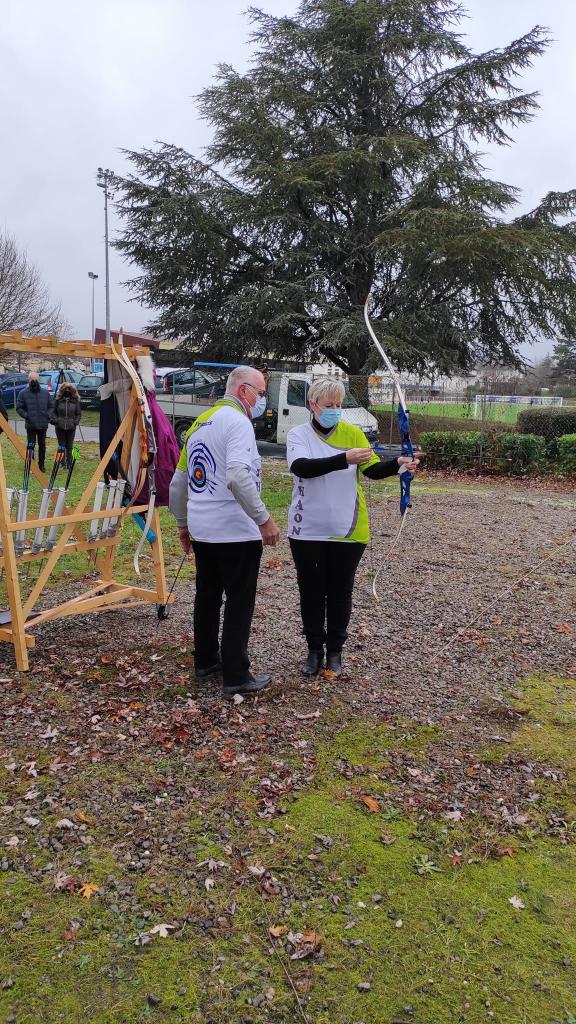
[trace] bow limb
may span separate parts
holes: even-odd
[[[115,357],[124,368],[132,381],[137,400],[138,427],[140,436],[141,460],[139,480],[135,485],[132,494],[130,504],[134,504],[143,487],[147,474],[149,483],[148,508],[145,522],[140,540],[135,551],[133,562],[136,574],[140,575],[139,559],[144,543],[150,532],[151,523],[155,508],[156,496],[156,484],[154,463],[157,447],[150,411],[142,382],[136,370],[124,350],[123,344],[119,344],[119,351],[111,341],[111,346]]]
[[[373,329],[368,312],[370,300],[370,293],[366,299],[364,306],[364,318],[366,326],[371,338],[383,360],[386,367],[391,375],[398,397],[399,403],[407,414],[408,412],[404,395],[398,375],[391,363]]]
[[[368,294],[364,306],[364,318],[367,329],[372,340],[392,378],[393,384],[398,397],[398,427],[401,446],[401,451],[403,456],[413,457],[414,451],[410,430],[409,412],[399,378],[380,342],[370,322],[369,313],[370,294]],[[396,536],[386,555],[385,562],[399,542],[404,527],[407,514],[411,506],[410,488],[413,475],[404,464],[399,469],[400,493],[400,504],[401,522]],[[377,589],[377,580],[384,561],[378,569],[373,580],[372,591],[375,599],[379,600]]]

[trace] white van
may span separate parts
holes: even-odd
[[[285,445],[289,428],[309,421],[310,415],[306,402],[308,388],[315,377],[310,373],[272,371],[268,376],[268,399],[266,412],[253,422],[257,439]],[[224,377],[220,389],[215,385],[210,394],[205,397],[189,394],[176,394],[172,395],[157,393],[158,403],[173,424],[178,441],[182,445],[186,432],[197,417],[219,398],[224,386]],[[347,392],[343,404],[343,420],[361,427],[371,445],[379,441],[378,423],[375,417],[363,407]]]
[[[273,372],[269,374],[267,410],[261,418],[255,421],[256,436],[260,439],[265,439],[285,445],[288,431],[292,427],[309,421],[310,415],[307,405],[307,391],[314,378],[312,374],[299,373]],[[342,419],[361,428],[366,435],[370,443],[376,443],[379,438],[377,419],[346,391],[343,406]]]

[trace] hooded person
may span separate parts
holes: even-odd
[[[58,444],[65,447],[66,459],[66,468],[70,468],[72,461],[72,450],[76,429],[81,419],[81,404],[79,394],[74,383],[67,381],[63,381],[58,389],[50,418],[55,427]]]
[[[16,409],[17,413],[24,419],[28,443],[34,446],[38,443],[38,463],[40,471],[45,472],[46,434],[54,404],[47,390],[41,388],[37,371],[30,371],[28,379],[28,386],[21,391],[17,398]]]

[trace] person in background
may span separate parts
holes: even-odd
[[[341,419],[345,389],[341,382],[325,377],[314,381],[308,391],[308,404],[312,415],[310,422],[291,428],[287,436],[287,456],[289,468],[295,478],[289,514],[288,537],[297,573],[303,629],[308,645],[308,656],[301,669],[305,676],[316,675],[324,665],[324,646],[326,642],[326,668],[339,677],[342,669],[342,651],[351,614],[355,574],[369,539],[369,521],[358,472],[375,481],[407,470],[414,473],[420,459],[403,456],[382,462],[370,447],[367,439],[360,428]]]
[[[72,450],[77,426],[80,422],[82,412],[80,398],[76,387],[72,382],[63,381],[58,389],[51,414],[51,421],[55,426],[56,435],[59,445],[64,446],[66,455],[66,468],[69,469],[72,463]]]
[[[46,434],[53,407],[53,401],[47,390],[40,387],[38,372],[30,371],[28,379],[28,386],[21,391],[17,398],[16,411],[24,419],[28,442],[34,445],[38,444],[38,463],[40,471],[45,472]]]
[[[2,397],[0,395],[0,413],[7,421],[9,417],[8,410],[4,402]],[[1,427],[0,429],[0,434],[4,432]]]
[[[252,675],[248,653],[248,643],[254,609],[258,576],[263,544],[275,545],[279,538],[279,530],[260,497],[261,462],[251,419],[263,414],[266,406],[266,387],[263,375],[253,367],[239,366],[228,377],[225,395],[198,417],[188,432],[178,465],[170,486],[170,509],[176,518],[182,549],[188,553],[193,548],[196,561],[196,589],[194,607],[195,673],[198,679],[222,672],[225,696],[257,692],[272,682],[271,674]],[[220,645],[219,632],[223,594],[226,598]]]

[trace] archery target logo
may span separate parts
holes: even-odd
[[[200,494],[206,490],[212,494],[216,488],[216,463],[211,453],[205,444],[201,442],[196,442],[189,451],[188,460],[188,474],[190,489],[196,494]]]

